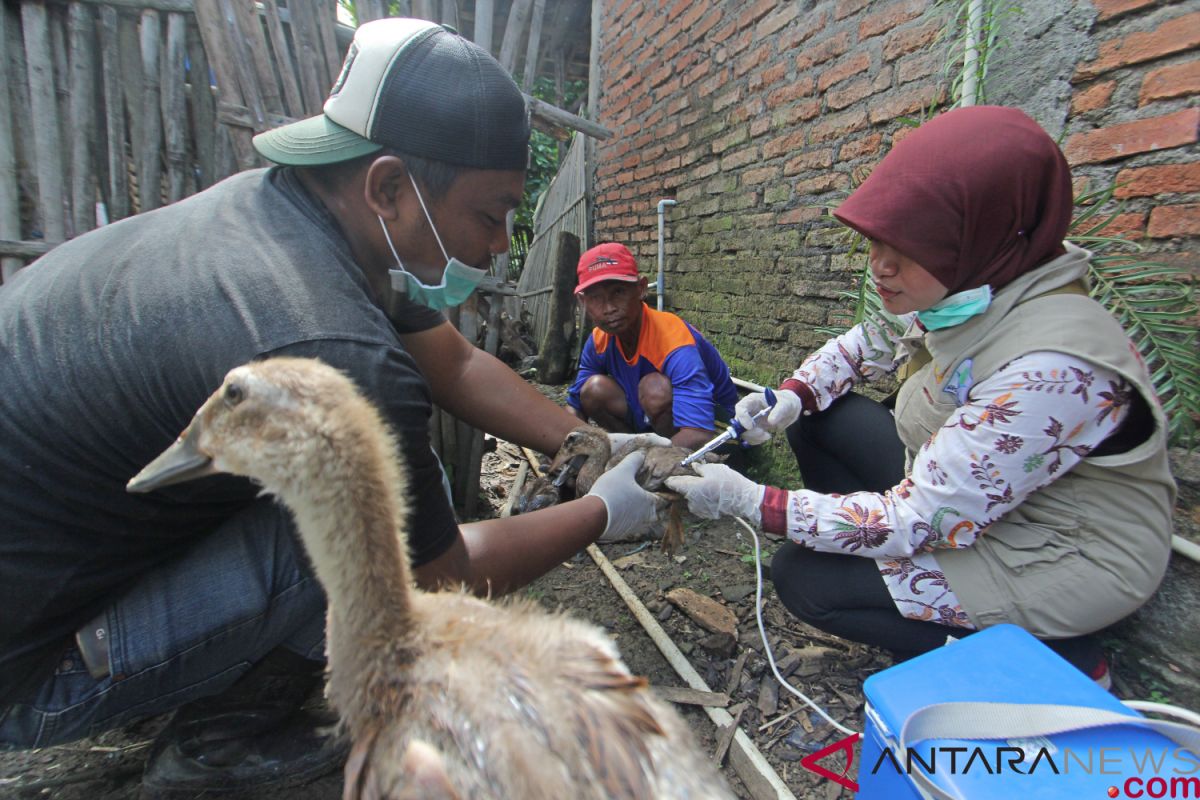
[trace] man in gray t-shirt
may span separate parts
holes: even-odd
[[[427,438],[431,403],[508,440],[552,454],[578,422],[493,358],[467,343],[437,310],[465,300],[492,255],[507,250],[506,214],[520,202],[528,153],[528,117],[519,89],[489,54],[439,25],[393,18],[361,26],[323,114],[255,137],[258,152],[281,166],[244,172],[179,203],[99,229],[56,248],[0,290],[0,603],[0,749],[54,745],[182,706],[152,748],[144,781],[145,797],[256,790],[310,778],[341,763],[338,743],[322,735],[320,716],[297,711],[321,669],[325,599],[295,539],[289,514],[242,479],[221,476],[132,496],[124,484],[177,436],[229,368],[278,355],[317,357],[348,373],[383,413],[401,440],[412,483],[411,553],[417,578],[424,587],[462,583],[492,594],[512,590],[544,573],[610,529],[648,526],[656,516],[655,499],[628,481],[568,504],[521,517],[458,525]]]

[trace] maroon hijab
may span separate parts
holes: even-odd
[[[1062,243],[1072,216],[1073,202],[1069,167],[1059,147],[1038,124],[1017,108],[978,106],[951,110],[922,125],[896,145],[833,215],[867,237],[892,246],[925,268],[953,293],[989,284],[995,290],[1063,252]]]

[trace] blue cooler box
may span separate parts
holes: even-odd
[[[857,774],[860,800],[907,800],[927,797],[907,774],[905,755],[899,751],[900,732],[909,715],[929,705],[959,701],[1089,706],[1133,716],[1139,716],[1021,628],[1011,625],[998,625],[873,675],[864,682],[866,719]],[[908,743],[927,762],[934,756],[934,783],[951,796],[971,800],[1036,800],[1042,798],[1101,800],[1111,797],[1124,798],[1200,797],[1200,758],[1165,736],[1136,727],[1120,725],[1019,740],[932,740]],[[997,750],[1002,747],[1021,747],[1025,759],[1015,765],[1026,774],[1010,767],[1015,751],[1005,751],[997,771]],[[956,764],[952,770],[949,748],[965,748],[954,754]],[[884,751],[890,747],[894,761]]]

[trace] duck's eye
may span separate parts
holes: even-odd
[[[237,405],[244,399],[245,391],[238,383],[231,383],[226,386],[224,395],[224,399],[227,405],[231,407]]]

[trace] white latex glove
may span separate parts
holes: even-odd
[[[613,453],[631,441],[636,441],[639,448],[647,446],[671,446],[671,441],[667,438],[654,433],[616,433],[611,432],[607,434],[611,449]]]
[[[751,445],[760,445],[769,440],[772,432],[784,429],[796,421],[803,409],[802,401],[794,391],[780,389],[775,391],[776,403],[768,415],[754,423],[753,416],[768,406],[764,393],[754,393],[743,398],[735,405],[735,416],[738,422],[746,428],[741,440]]]
[[[756,483],[723,464],[703,463],[697,465],[700,477],[683,476],[667,478],[666,487],[686,497],[690,511],[697,516],[709,519],[716,519],[722,516],[742,516],[758,527],[761,523],[761,504],[766,487]]]
[[[603,536],[608,540],[621,540],[635,538],[656,526],[659,514],[667,503],[665,499],[645,490],[635,482],[636,474],[645,459],[645,451],[638,450],[628,455],[616,466],[604,473],[594,484],[587,496],[598,496],[604,502],[607,512],[607,522]]]

